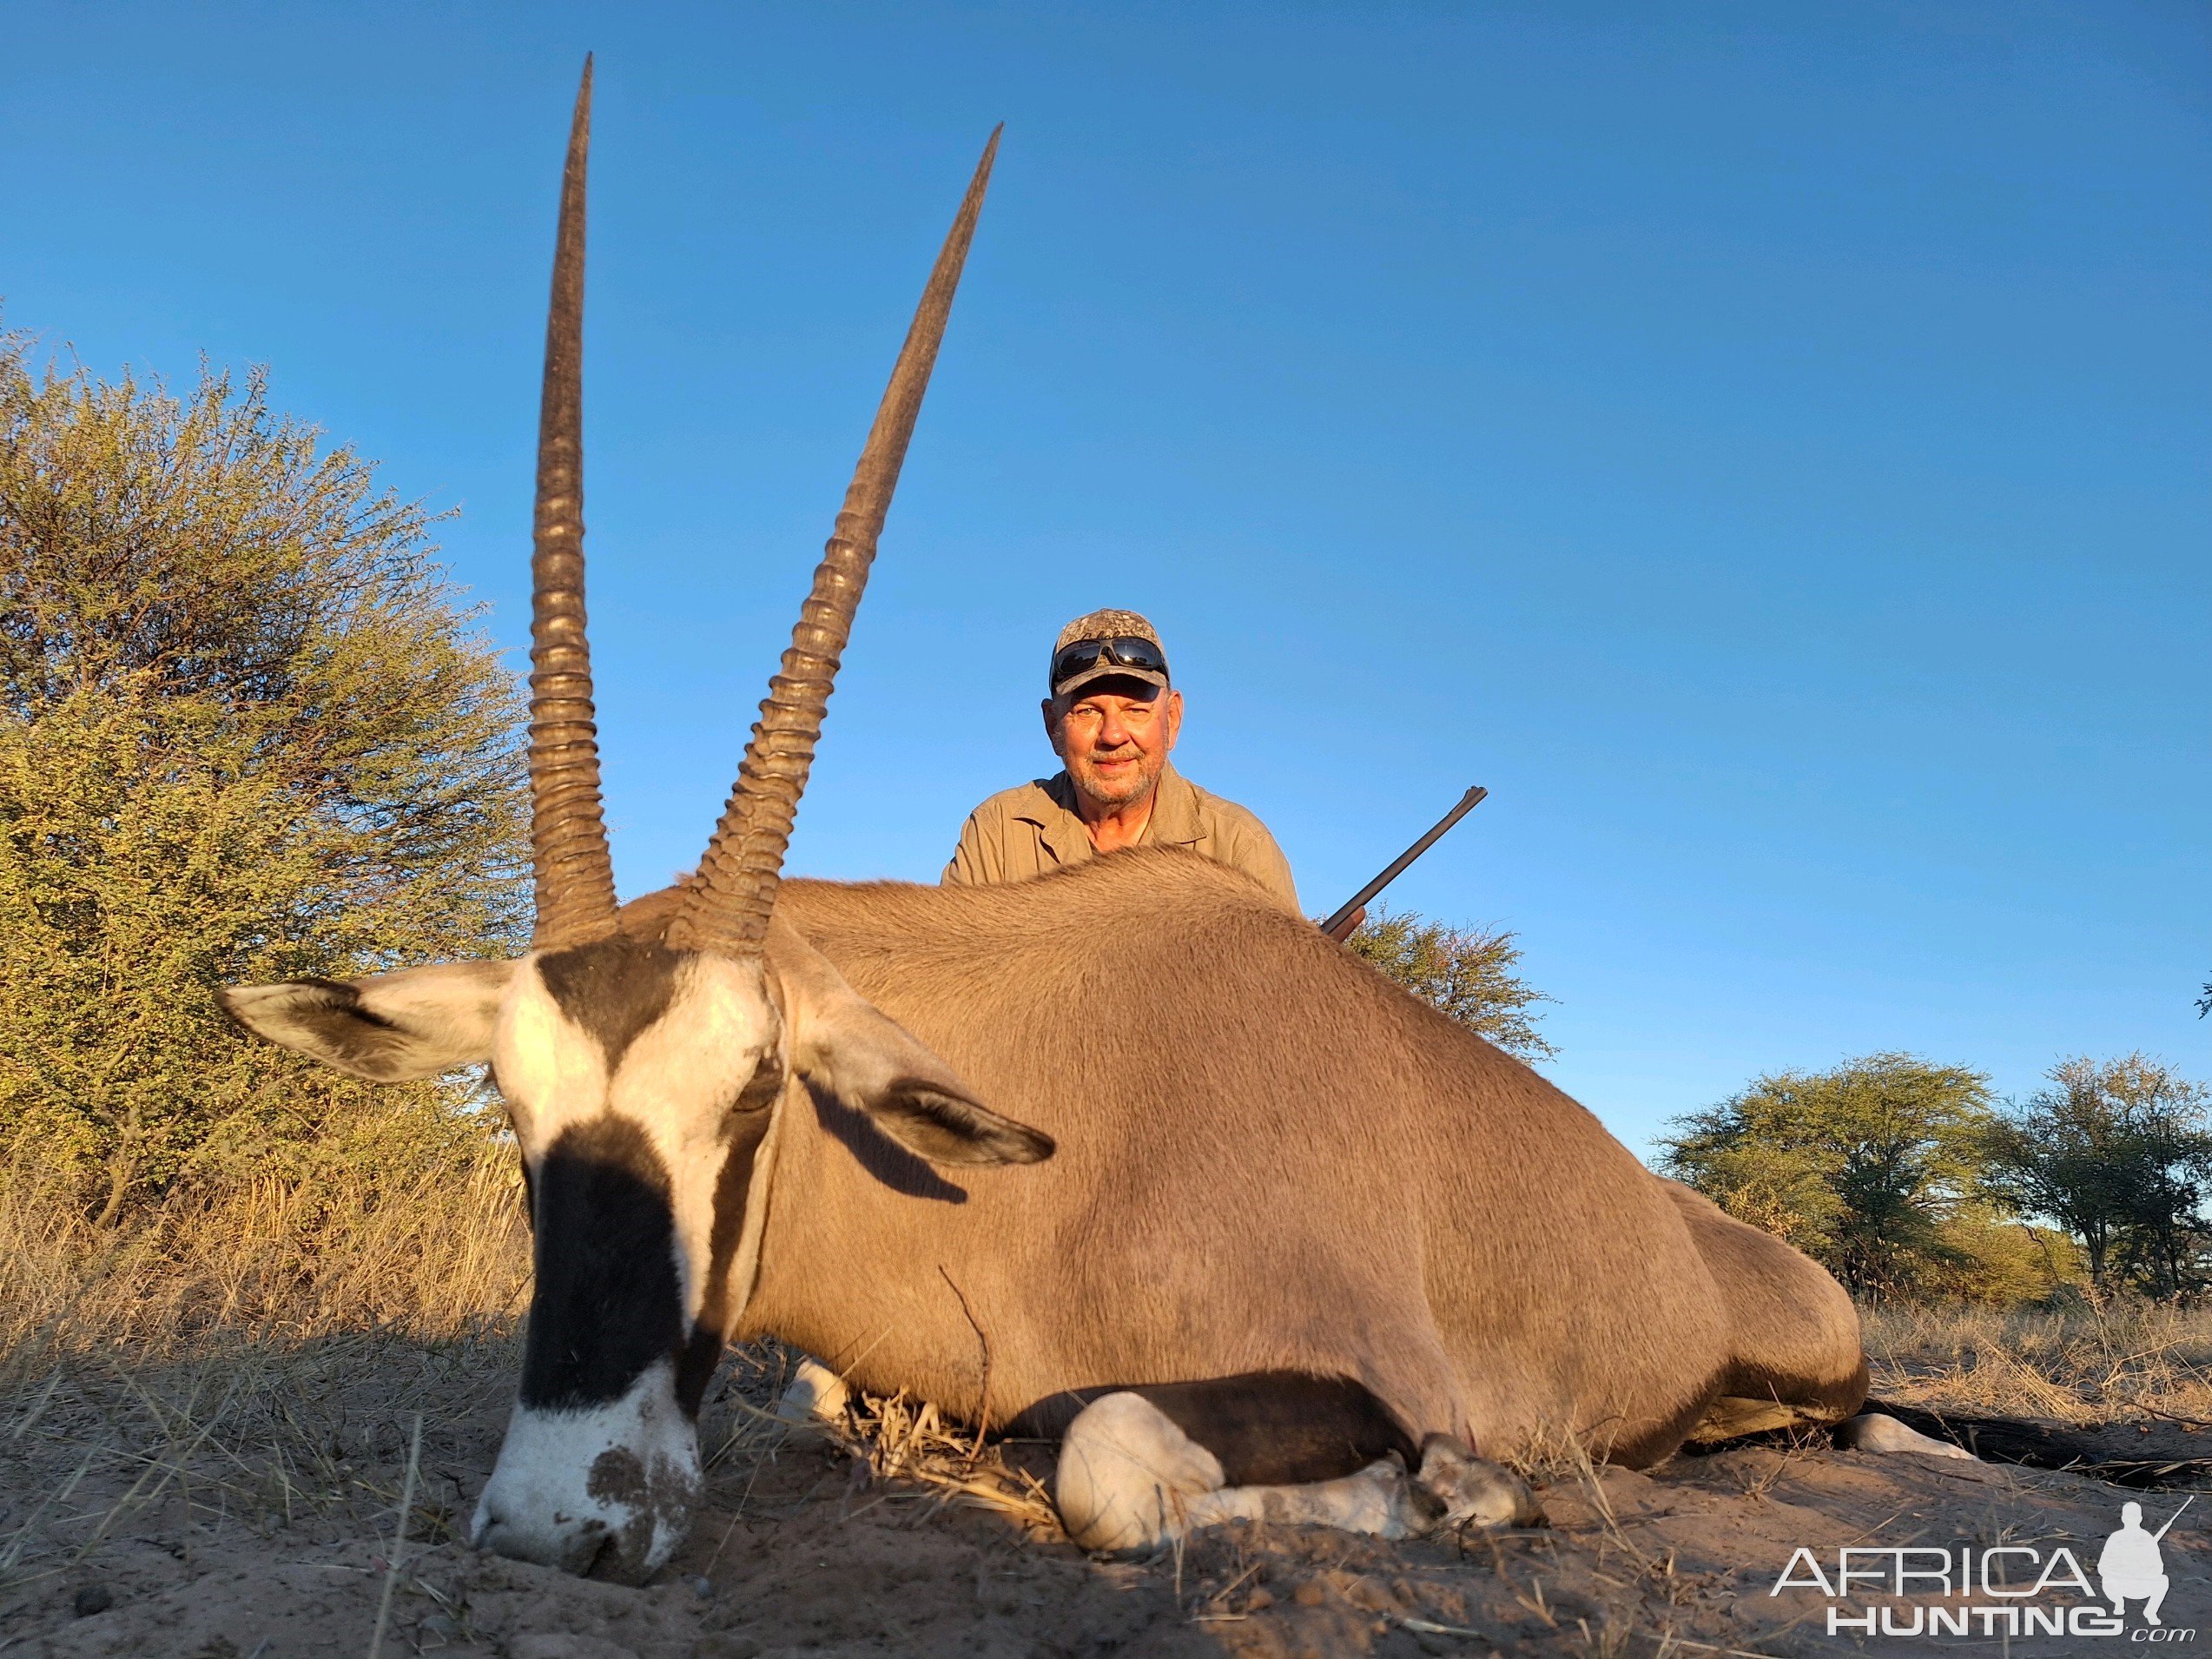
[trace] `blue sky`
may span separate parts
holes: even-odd
[[[1393,896],[1437,917],[1515,929],[1562,1055],[1548,1071],[1634,1143],[1763,1070],[1898,1048],[1981,1067],[2017,1094],[2061,1054],[2149,1050],[2212,1075],[2212,1029],[2190,1007],[2212,964],[2207,671],[2212,614],[2212,15],[2194,5],[2052,5],[584,6],[16,7],[0,70],[0,289],[8,321],[104,372],[267,363],[278,403],[360,446],[399,492],[458,511],[443,545],[504,643],[522,639],[535,386],[559,148],[581,55],[598,53],[587,384],[594,633],[620,880],[640,892],[697,856],[958,191],[993,123],[1007,123],[995,183],[803,811],[796,869],[932,879],[977,798],[1049,768],[1033,711],[1049,636],[1073,611],[1128,604],[1159,622],[1191,703],[1180,763],[1270,822],[1314,912],[1328,909],[1474,782],[1493,795]]]

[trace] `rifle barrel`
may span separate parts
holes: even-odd
[[[1487,796],[1486,787],[1475,786],[1439,821],[1322,924],[1322,931],[1335,935],[1335,930],[1394,880]]]
[[[2185,1499],[2184,1503],[2153,1537],[2155,1541],[2162,1540],[2167,1533],[2179,1518],[2182,1512],[2185,1510],[2194,1500],[2194,1493]]]

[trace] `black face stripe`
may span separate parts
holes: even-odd
[[[729,1272],[743,1233],[751,1180],[769,1120],[765,1106],[757,1110],[733,1114],[728,1150],[717,1177],[714,1197],[706,1295],[677,1371],[677,1399],[688,1413],[697,1416],[734,1312],[730,1303],[736,1288],[729,1284]],[[772,1061],[764,1061],[760,1072],[782,1075]]]
[[[676,1397],[682,1410],[696,1421],[723,1346],[722,1332],[703,1322],[695,1325],[677,1362],[676,1374]]]
[[[685,957],[658,944],[617,936],[538,956],[537,965],[545,985],[565,1016],[598,1041],[611,1074],[632,1041],[664,1013],[673,995],[675,974]]]
[[[533,1175],[536,1278],[518,1398],[526,1407],[550,1408],[605,1404],[621,1398],[650,1365],[672,1358],[684,1338],[668,1173],[640,1128],[610,1116],[563,1132]]]
[[[536,1185],[530,1160],[526,1154],[519,1156],[520,1171],[525,1191],[525,1217],[534,1234],[537,1227]]]
[[[1403,1424],[1365,1386],[1350,1378],[1265,1371],[1198,1382],[1090,1388],[1049,1396],[1020,1413],[1007,1432],[1058,1439],[1083,1407],[1108,1393],[1131,1391],[1148,1401],[1218,1460],[1230,1486],[1292,1484],[1337,1478],[1357,1471],[1395,1451],[1410,1470],[1421,1463],[1418,1450]]]

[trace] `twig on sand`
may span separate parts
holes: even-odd
[[[2155,1417],[2194,1429],[2212,1429],[2212,1419],[2171,1411],[2136,1400],[2121,1400],[2120,1404]]]
[[[992,1350],[987,1334],[965,1293],[941,1263],[938,1270],[959,1300],[965,1316],[978,1337],[981,1355],[981,1386],[975,1442],[967,1456],[971,1465],[981,1454],[989,1422]]]
[[[1469,1627],[1452,1625],[1411,1616],[1392,1614],[1386,1616],[1403,1628],[1411,1632],[1476,1639],[1489,1639],[1489,1633]],[[1667,1632],[1661,1632],[1661,1653],[1667,1651],[1670,1645],[1736,1659],[1772,1659],[1769,1656],[1742,1649],[1697,1642]]]
[[[173,1457],[143,1459],[148,1465],[128,1491],[113,1505],[73,1556],[72,1565],[87,1558],[103,1539],[118,1517],[136,1502],[149,1505],[161,1496],[188,1460],[209,1439],[239,1391],[241,1381],[235,1378],[204,1424],[194,1425],[187,1411],[180,1412],[175,1424],[163,1416],[148,1394],[134,1382],[129,1386],[146,1403],[149,1414],[168,1437]],[[198,1428],[190,1443],[180,1445],[178,1425]],[[157,1471],[161,1477],[142,1501],[139,1496]],[[184,1518],[188,1534],[191,1524],[188,1503]]]
[[[98,1456],[98,1448],[88,1452],[77,1469],[61,1487],[39,1504],[12,1535],[6,1550],[0,1552],[0,1576],[11,1573],[32,1538],[32,1529],[50,1510],[69,1501]]]
[[[368,1651],[368,1659],[380,1659],[381,1644],[386,1630],[395,1583],[406,1540],[419,1460],[424,1413],[419,1411],[415,1413],[407,1464],[393,1540],[389,1553],[386,1573]]]
[[[1746,1649],[1703,1642],[1678,1636],[1669,1631],[1661,1633],[1661,1654],[1668,1651],[1669,1646],[1687,1649],[1700,1652],[1727,1656],[1727,1659],[1773,1659],[1773,1656]]]
[[[1403,1629],[1418,1633],[1482,1639],[1486,1633],[1472,1628],[1451,1625],[1411,1616],[1390,1615],[1391,1619]]]

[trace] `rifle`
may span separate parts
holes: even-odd
[[[2162,1540],[2167,1532],[2179,1518],[2182,1511],[2186,1510],[2194,1500],[2194,1493],[2185,1500],[2182,1506],[2153,1536],[2154,1542]]]
[[[1340,942],[1347,939],[1365,917],[1365,905],[1399,876],[1488,795],[1485,787],[1473,786],[1444,816],[1320,925],[1324,933]]]

